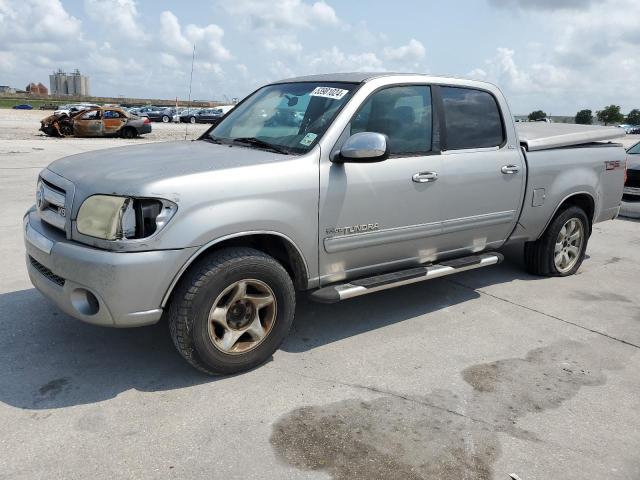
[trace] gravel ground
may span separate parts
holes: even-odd
[[[640,223],[622,219],[597,225],[589,242],[588,255],[578,275],[568,278],[537,278],[523,272],[520,246],[508,248],[504,264],[330,305],[313,304],[300,295],[293,332],[267,365],[235,377],[209,378],[190,369],[174,351],[164,324],[132,330],[105,329],[84,324],[62,314],[30,286],[24,263],[21,216],[33,202],[38,171],[56,158],[72,153],[133,143],[181,138],[184,126],[154,124],[154,133],[143,139],[52,139],[37,135],[38,112],[0,111],[0,365],[0,479],[109,479],[113,478],[204,479],[506,479],[514,472],[523,480],[640,479],[640,316],[639,311]]]
[[[26,140],[47,139],[51,141],[58,141],[82,143],[92,143],[98,139],[78,138],[64,138],[64,139],[48,137],[38,130],[40,126],[40,120],[51,114],[53,111],[0,109],[0,140]],[[150,142],[180,140],[189,139],[195,139],[210,126],[205,124],[198,124],[172,123],[152,122],[152,132],[135,139],[136,142]],[[108,141],[115,146],[128,141],[118,138],[103,139]]]

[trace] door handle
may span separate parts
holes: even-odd
[[[506,165],[501,167],[501,172],[504,174],[515,174],[519,172],[519,167],[516,165]]]
[[[412,177],[413,182],[420,183],[424,183],[433,182],[437,180],[439,175],[435,172],[420,172],[415,174]]]

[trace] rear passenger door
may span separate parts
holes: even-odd
[[[441,125],[442,159],[442,171],[441,180],[443,189],[442,228],[443,236],[449,252],[463,253],[477,251],[498,246],[508,237],[515,226],[525,187],[525,168],[524,161],[514,138],[508,141],[506,122],[512,120],[504,118],[497,100],[491,92],[477,89],[447,86],[440,86],[437,90],[442,113]]]
[[[103,127],[104,135],[116,135],[128,120],[119,112],[114,110],[105,110],[103,113]]]

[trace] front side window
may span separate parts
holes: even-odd
[[[446,132],[446,149],[451,150],[496,147],[504,142],[504,133],[501,115],[495,99],[490,93],[481,90],[453,87],[442,87],[441,92],[443,103]]]
[[[401,86],[386,88],[371,95],[351,121],[350,130],[351,135],[364,131],[381,133],[387,135],[389,142],[389,150],[391,155],[416,155],[430,152],[432,145],[432,104],[430,87],[421,85]]]
[[[231,111],[208,135],[209,140],[224,143],[243,143],[258,148],[273,147],[284,153],[304,153],[310,150],[322,136],[330,125],[341,107],[347,103],[357,85],[352,83],[322,82],[298,82],[270,85],[262,88]]]
[[[120,116],[119,112],[106,110],[108,111],[104,111],[103,118],[107,119],[120,118]]]
[[[100,111],[98,110],[93,110],[82,115],[81,119],[84,120],[96,120],[100,119]]]
[[[626,152],[629,154],[640,154],[640,143],[638,143],[633,146]]]

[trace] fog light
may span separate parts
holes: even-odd
[[[99,311],[99,302],[95,295],[83,288],[78,288],[71,291],[70,299],[73,306],[79,313],[89,316],[94,315]]]

